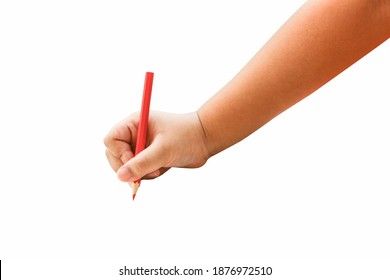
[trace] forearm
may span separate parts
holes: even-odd
[[[214,155],[241,140],[262,126],[276,116],[313,92],[386,40],[389,36],[389,17],[383,1],[367,0],[315,0],[309,1],[288,20],[284,25],[238,74],[222,89],[197,111],[205,131],[207,146],[210,155]]]

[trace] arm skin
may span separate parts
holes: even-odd
[[[211,156],[238,142],[268,122],[276,116],[304,98],[319,88],[389,38],[390,32],[389,1],[357,0],[319,0],[309,1],[296,12],[238,74],[238,75],[197,111],[206,135],[207,149]]]
[[[143,178],[154,178],[159,176],[171,167],[200,167],[212,156],[235,144],[261,127],[272,119],[316,90],[389,38],[390,32],[390,0],[311,0],[302,6],[280,29],[232,80],[196,112],[180,115],[152,112],[149,119],[147,148],[135,157],[133,153],[139,119],[138,114],[134,114],[113,127],[105,138],[106,155],[111,166],[117,173],[120,180],[128,182]]]

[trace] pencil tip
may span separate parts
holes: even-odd
[[[133,201],[134,201],[136,194],[133,194]]]

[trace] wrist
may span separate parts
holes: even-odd
[[[197,119],[198,123],[199,131],[201,135],[201,139],[200,142],[202,146],[202,148],[207,159],[209,159],[220,151],[216,146],[216,141],[213,141],[211,136],[210,131],[208,131],[204,123],[204,116],[198,111],[195,112]]]

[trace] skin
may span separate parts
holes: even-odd
[[[195,112],[178,115],[160,112],[151,112],[149,123],[147,148],[134,158],[135,145],[139,113],[133,114],[112,128],[105,138],[106,156],[111,166],[117,173],[119,179],[125,182],[131,182],[140,178],[156,178],[172,167],[180,167],[195,168],[204,165],[209,158],[240,141],[284,111],[312,93],[385,41],[390,37],[390,1],[360,0],[312,0],[305,3],[274,35],[233,79]]]

